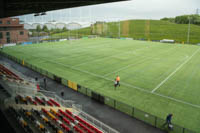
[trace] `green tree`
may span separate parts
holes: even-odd
[[[47,26],[45,24],[42,29],[44,32],[48,32],[49,31]]]
[[[65,32],[67,31],[67,28],[65,27],[63,27],[62,31]]]
[[[196,15],[186,15],[178,16],[175,18],[175,22],[178,24],[188,24],[190,19],[190,23],[193,24],[200,25],[200,16],[195,14]]]
[[[41,28],[40,25],[37,25],[36,30],[37,32],[41,32]]]
[[[167,17],[160,19],[160,20],[172,22],[174,23],[175,22],[175,18],[168,18]]]

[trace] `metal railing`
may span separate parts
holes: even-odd
[[[94,126],[103,131],[106,133],[120,133],[116,130],[111,128],[105,124],[100,121],[96,119],[90,115],[80,110],[79,111],[78,116],[79,116],[90,123],[92,123]]]
[[[17,95],[26,96],[36,96],[42,99],[42,98],[46,98],[48,99],[52,98],[53,99],[63,106],[68,108],[72,108],[73,110],[73,114],[75,114],[79,116],[84,119],[90,123],[94,126],[106,133],[119,133],[119,132],[110,127],[103,123],[86,113],[82,111],[82,106],[78,104],[75,104],[75,102],[71,100],[65,100],[61,98],[54,92],[42,90],[38,91],[36,89],[32,89],[27,87],[21,86],[18,84],[19,85],[14,85],[14,83],[6,81],[6,82],[3,81],[7,86],[6,85],[6,89],[11,95],[11,97],[4,100],[4,104],[8,107],[15,104],[15,100],[14,99]],[[2,79],[1,78],[0,82],[2,82]]]

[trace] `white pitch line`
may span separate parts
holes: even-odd
[[[123,70],[128,68],[129,67],[137,64],[142,63],[149,59],[154,59],[152,58],[159,56],[157,55],[149,57],[147,57],[143,58],[145,59],[138,61],[140,62],[135,63],[135,62],[131,64],[130,64],[127,66],[121,68],[113,72],[108,73],[103,76],[108,76],[109,75]],[[171,49],[175,49],[173,48],[175,47],[171,48],[161,53],[162,54],[167,52],[171,50]],[[160,54],[160,53],[159,52],[159,54]]]
[[[198,49],[187,59],[181,64],[169,75],[155,87],[151,92],[153,93],[159,88],[170,78],[179,70],[189,61],[190,61],[193,56],[198,52],[199,52],[200,48]]]
[[[112,55],[110,56],[104,57],[94,60],[90,61],[92,60],[89,60],[85,62],[72,66],[74,67],[78,67],[85,64],[93,62],[97,62],[108,58],[115,57],[116,57],[116,55]],[[123,53],[117,55],[121,55],[130,54],[128,53],[132,54],[134,52],[142,50],[147,48],[149,47],[143,47],[145,48],[140,48],[133,50],[127,51]]]
[[[192,104],[188,102],[187,102],[177,99],[167,96],[157,93],[152,93],[149,91],[143,88],[138,87],[127,83],[121,82],[120,83],[120,84],[128,87],[134,88],[138,90],[142,91],[146,93],[156,95],[164,98],[169,99],[173,101],[174,101],[184,104],[188,105],[193,107],[200,108],[200,106],[198,105]],[[113,81],[113,80],[97,74],[86,71],[76,68],[70,67],[72,66],[65,65],[61,63],[58,63],[54,62],[54,63],[62,65],[68,67],[77,71],[78,71],[89,74],[90,75],[101,78],[106,80],[114,82]]]
[[[107,43],[110,43],[110,41],[106,41],[102,42],[99,42],[102,44],[97,46],[95,45],[94,47],[93,44],[97,44],[99,43],[94,43],[90,45],[86,45],[89,47],[84,47],[84,49],[82,50],[78,50],[79,49],[81,48],[76,48],[70,49],[70,52],[74,51],[78,51],[77,50],[79,51],[79,53],[86,51],[88,50],[86,49],[95,48],[101,47],[107,45]],[[83,56],[84,55],[78,55],[80,56],[74,55],[76,56],[70,56],[71,53],[64,55],[66,57],[60,57],[52,59],[55,60],[55,61],[62,58],[69,58],[70,57],[71,58]]]
[[[120,81],[121,85],[124,85],[128,87],[134,88],[138,90],[142,91],[146,93],[159,96],[163,98],[164,98],[177,102],[191,106],[196,108],[200,108],[200,106],[198,105],[192,104],[188,102],[187,102],[177,99],[167,96],[157,93],[152,93],[149,91],[143,88],[142,88],[135,86],[132,85],[127,83],[121,82]],[[101,78],[106,80],[114,82],[113,81],[113,80],[97,74],[86,71],[76,68],[74,68],[68,65],[63,65],[65,64],[55,62],[48,60],[46,61],[51,62],[52,62],[56,64],[60,64],[61,65],[77,71],[79,71],[93,76]],[[36,57],[38,56],[35,56],[35,58]],[[17,51],[16,49],[15,51]],[[19,52],[21,52],[20,50]],[[33,56],[34,57],[33,55],[30,56]]]

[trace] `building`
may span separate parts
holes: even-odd
[[[4,19],[0,19],[0,44],[18,43],[27,42],[28,40],[28,31],[24,29],[24,25],[19,23],[19,18],[2,18]]]

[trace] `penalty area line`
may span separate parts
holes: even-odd
[[[158,89],[167,81],[169,80],[167,79],[169,79],[179,70],[189,61],[190,61],[195,54],[199,52],[200,48],[198,49],[187,59],[181,64],[169,75],[155,87],[151,92],[152,93],[153,93]]]

